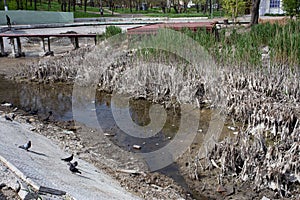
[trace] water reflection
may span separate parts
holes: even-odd
[[[10,102],[14,104],[14,106],[21,108],[27,111],[38,111],[38,116],[45,116],[51,110],[55,119],[59,121],[68,121],[73,119],[72,106],[72,92],[73,87],[69,85],[61,85],[57,84],[53,85],[18,83],[0,77],[0,102]],[[113,117],[111,109],[111,95],[97,91],[95,101],[90,103],[94,105],[95,110],[91,107],[88,108],[84,114],[96,112],[98,122],[103,131],[111,133],[116,135],[112,139],[114,143],[126,150],[133,151],[138,151],[132,148],[133,145],[139,145],[143,148],[138,152],[148,152],[156,150],[167,144],[172,138],[177,131],[180,117],[177,113],[181,111],[168,110],[166,122],[161,131],[149,138],[139,138],[130,136],[121,130],[117,125]],[[132,119],[137,125],[144,126],[150,123],[149,109],[152,104],[145,100],[130,101],[129,113]],[[81,122],[89,125],[89,123],[84,115]],[[85,104],[84,97],[81,100],[81,104]]]

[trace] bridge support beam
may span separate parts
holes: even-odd
[[[22,48],[21,44],[20,37],[18,37],[16,38],[17,44],[17,51],[18,49],[17,56],[20,57],[25,56],[25,54],[26,53],[22,52]]]
[[[70,37],[71,42],[73,45],[74,49],[78,49],[79,47],[79,41],[78,37],[74,36],[76,37]]]
[[[0,56],[7,56],[8,55],[5,51],[4,46],[4,42],[3,37],[0,37],[0,49],[1,53],[0,51]]]

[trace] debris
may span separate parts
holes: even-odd
[[[226,192],[226,189],[221,185],[219,185],[216,190],[216,192],[222,193]]]
[[[219,169],[220,169],[220,168],[212,158],[211,161],[211,162],[213,166]]]
[[[104,133],[104,136],[110,137],[115,135],[114,134],[106,133]]]
[[[14,105],[11,103],[4,103],[2,104],[1,105],[1,106],[6,107],[12,107]]]
[[[140,150],[141,148],[141,146],[137,145],[133,145],[133,148],[136,149]]]
[[[118,169],[117,172],[126,173],[131,174],[138,175],[142,174],[140,175],[146,175],[145,172],[143,172],[135,170],[122,169]]]

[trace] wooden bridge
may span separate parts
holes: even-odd
[[[9,55],[5,52],[4,41],[3,39],[6,37],[10,40],[11,50],[12,48],[12,53],[14,57],[18,57],[25,56],[25,52],[22,52],[22,47],[20,38],[22,37],[27,38],[33,37],[40,38],[42,43],[42,48],[46,56],[47,55],[53,55],[53,51],[51,51],[51,45],[50,38],[57,37],[66,37],[70,38],[73,45],[75,49],[79,48],[79,38],[83,38],[85,37],[90,38],[94,38],[95,44],[96,46],[97,40],[97,34],[78,34],[74,33],[54,34],[25,34],[5,33],[0,33],[0,56],[5,56]],[[47,40],[47,49],[46,51],[45,40]],[[17,45],[17,50],[16,52],[16,47]],[[15,43],[16,40],[16,44]]]
[[[164,28],[169,28],[178,31],[184,28],[190,29],[190,30],[195,32],[199,29],[204,29],[208,32],[210,33],[214,33],[216,30],[216,23],[218,22],[176,22],[172,23],[165,23],[151,24],[143,26],[131,28],[128,29],[127,32],[130,35],[150,34],[156,34],[159,29]]]

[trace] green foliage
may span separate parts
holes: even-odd
[[[114,26],[107,26],[106,29],[105,33],[105,37],[108,38],[115,35],[122,33],[122,29],[120,27]]]
[[[288,15],[292,17],[298,15],[299,17],[300,5],[300,1],[298,0],[283,0],[283,9],[285,10]]]
[[[240,15],[245,13],[246,5],[245,1],[243,0],[222,0],[223,4],[222,3],[223,8],[226,12],[230,16],[234,19]]]
[[[195,33],[189,30],[185,29],[182,31],[194,39],[199,42],[199,44],[209,51],[210,53],[220,65],[227,65],[250,66],[260,67],[262,63],[261,55],[263,47],[268,46],[270,55],[270,61],[272,65],[281,65],[283,64],[292,67],[299,66],[300,60],[300,24],[296,21],[291,21],[287,24],[282,26],[278,24],[272,24],[268,23],[264,24],[258,24],[257,26],[253,26],[250,30],[244,28],[224,29],[219,32],[219,41],[216,40],[213,34],[209,34],[204,30],[200,29]]]

